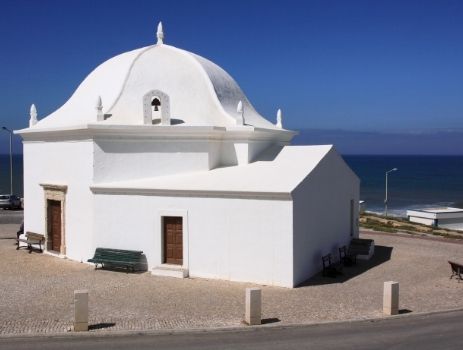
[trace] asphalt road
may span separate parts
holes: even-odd
[[[0,338],[0,349],[4,350],[39,349],[65,349],[69,350],[92,349],[109,349],[113,350],[122,349],[252,349],[260,350],[285,349],[416,349],[424,350],[431,349],[463,349],[463,337],[461,337],[461,327],[463,319],[463,311],[457,311],[430,315],[409,316],[372,321],[350,322],[308,326],[284,327],[268,327],[264,326],[239,330],[199,332],[190,332],[166,334],[138,334],[122,335],[114,334],[98,335],[100,334],[48,337]]]
[[[20,227],[19,226],[23,220],[23,210],[10,210],[0,209],[0,224],[18,224],[18,228]]]

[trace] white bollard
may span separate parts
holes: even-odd
[[[389,281],[384,283],[383,306],[383,313],[387,315],[397,315],[399,312],[399,283],[397,282]]]
[[[245,322],[249,325],[261,325],[261,298],[262,294],[261,293],[261,289],[257,288],[246,288],[245,309]]]
[[[74,331],[78,332],[81,331],[88,331],[88,290],[75,290],[74,293]]]

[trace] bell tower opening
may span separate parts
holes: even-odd
[[[161,104],[160,100],[156,97],[152,100],[151,104],[153,107],[153,111],[159,111],[159,106],[160,108]]]
[[[152,110],[152,123],[155,124],[159,124],[161,121],[162,112],[161,101],[159,98],[160,97],[154,96],[156,97],[153,97],[151,102]]]
[[[152,90],[143,95],[143,124],[148,125],[171,125],[170,114],[170,107],[169,96],[165,92],[158,90]]]

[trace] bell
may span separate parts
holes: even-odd
[[[160,100],[158,98],[154,98],[151,103],[151,104],[154,108],[153,110],[155,111],[159,111],[159,107],[161,104]]]

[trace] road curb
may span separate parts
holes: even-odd
[[[397,319],[412,318],[418,318],[429,317],[435,315],[442,315],[455,312],[463,312],[463,308],[457,308],[455,309],[441,310],[425,312],[409,313],[390,316],[343,320],[337,320],[309,323],[270,324],[255,326],[242,326],[201,328],[179,329],[157,330],[119,330],[113,331],[109,330],[101,331],[77,332],[38,333],[22,334],[23,333],[0,335],[0,340],[5,339],[47,338],[51,338],[100,337],[100,338],[129,336],[168,335],[196,334],[203,333],[236,332],[234,331],[249,332],[258,331],[271,328],[276,329],[298,328],[305,327],[317,327],[327,325],[335,325],[381,322],[389,322]]]

